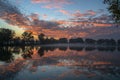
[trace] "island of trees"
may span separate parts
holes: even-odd
[[[65,38],[56,39],[53,37],[48,37],[46,36],[42,33],[38,35],[38,40],[35,40],[33,35],[32,32],[26,31],[21,34],[21,37],[16,36],[14,31],[9,29],[0,28],[0,46],[7,46],[22,45],[37,45],[52,44],[60,44],[62,43],[69,44],[67,43],[72,44],[78,43],[83,44],[98,45],[116,46],[120,46],[120,38],[119,40],[109,39],[100,39],[96,40],[88,38],[85,39],[81,38],[73,38],[69,39]]]

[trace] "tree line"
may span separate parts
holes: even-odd
[[[21,37],[16,36],[15,32],[12,30],[8,29],[0,28],[0,42],[1,46],[10,45],[32,45],[47,44],[52,44],[67,43],[71,43],[75,44],[76,43],[87,44],[102,45],[109,45],[107,46],[111,45],[113,46],[120,45],[120,39],[116,41],[117,40],[111,39],[100,39],[96,40],[88,38],[85,39],[81,38],[70,38],[72,39],[62,38],[56,39],[53,37],[48,37],[46,36],[42,33],[38,35],[38,40],[35,40],[34,36],[33,36],[32,32],[28,31],[23,32],[21,35]]]
[[[107,45],[107,46],[111,45],[115,46],[116,45],[120,45],[120,39],[116,41],[117,40],[111,39],[100,39],[96,40],[88,38],[87,37],[84,41],[82,38],[74,38],[76,39],[71,39],[70,38],[69,43],[83,43],[88,44],[101,45]]]

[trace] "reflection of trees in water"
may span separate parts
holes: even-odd
[[[116,50],[116,47],[114,46],[109,47],[107,46],[97,46],[99,47],[93,46],[85,46],[87,47],[79,46],[69,46],[69,48],[70,50],[81,51],[84,49],[86,51],[92,51],[97,49],[99,51],[112,51],[112,52]],[[40,57],[44,56],[44,53],[49,51],[53,51],[57,49],[59,49],[61,51],[66,51],[68,48],[68,46],[41,46],[41,47],[37,49],[38,53]],[[27,59],[28,58],[32,58],[33,52],[33,48],[35,47],[31,46],[27,46],[29,47],[21,47],[22,49],[23,55],[22,53],[23,58]],[[119,51],[119,48],[118,49]]]
[[[40,47],[39,51],[38,49],[38,54],[42,57],[44,55],[45,51],[48,52],[49,51],[53,51],[57,49],[57,48],[62,51],[66,51],[67,49],[67,47],[56,47],[49,46],[45,47]]]
[[[109,65],[103,64],[105,65],[100,64],[102,65],[93,65],[94,61],[100,61],[105,60],[103,59],[105,58],[106,61],[110,61],[109,56],[106,60],[106,56],[104,55],[100,54],[103,56],[104,56],[104,58],[103,58],[102,58],[98,55],[99,56],[95,55],[96,53],[91,55],[80,56],[76,54],[75,54],[73,58],[73,54],[66,54],[68,55],[61,54],[61,56],[55,56],[45,57],[40,59],[40,61],[38,60],[34,60],[33,66],[36,66],[32,68],[36,69],[35,67],[42,65],[42,66],[45,65],[56,65],[60,62],[57,61],[61,59],[72,60],[70,61],[74,60],[73,62],[74,64],[74,61],[79,63],[80,64],[75,64],[68,66],[70,65],[66,66],[70,68],[73,70],[75,70],[75,74],[78,74],[79,76],[79,72],[83,72],[82,74],[87,74],[92,73],[90,72],[97,74],[94,72],[96,72],[100,73],[104,75],[109,74],[117,76],[117,75],[120,76],[120,67],[113,63]],[[12,55],[12,52],[16,53],[18,52],[19,54],[21,50],[22,56],[22,57],[26,59],[31,58],[32,58],[33,52],[33,50],[35,47],[31,46],[26,46],[28,47],[20,47],[22,48],[16,47],[15,49],[15,47],[11,49],[7,48],[0,48],[0,52],[4,52],[8,53],[3,56],[7,56],[5,55],[9,54],[6,60],[7,61],[11,60],[14,57],[10,56]],[[56,46],[52,47],[51,46],[47,47],[41,47],[37,48],[36,46],[36,49],[37,51],[38,49],[38,53],[41,57],[44,56],[44,53],[49,51],[53,51],[57,49],[64,51],[66,51],[68,47],[54,47]],[[14,77],[17,73],[18,71],[17,70],[14,72],[10,72],[8,71],[5,75],[6,78],[8,80],[9,76],[8,75],[12,76]],[[74,50],[81,51],[85,48],[82,47],[74,47],[70,46],[69,49]],[[96,47],[88,47],[84,49],[90,51],[92,51],[96,49]],[[19,66],[14,66],[17,68],[22,64],[15,64]],[[112,48],[114,49],[114,47],[110,47],[107,51],[108,51]],[[0,79],[4,80],[3,76],[2,79],[0,76]],[[93,57],[95,57],[98,59],[93,59]],[[89,72],[84,72],[84,69],[86,71],[87,71]],[[73,53],[74,53],[74,51],[70,51]],[[106,47],[105,51],[107,49]],[[70,62],[71,64],[73,63],[71,62]],[[0,56],[1,58],[1,53]],[[17,69],[20,70],[22,69]],[[57,55],[57,53],[55,54]],[[111,57],[113,58],[113,56]],[[114,58],[116,58],[115,56]],[[101,59],[99,59],[100,57]],[[115,59],[111,59],[113,60]],[[116,60],[118,60],[117,58]],[[63,64],[62,66],[64,66]],[[82,67],[83,69],[81,69]],[[104,50],[104,47],[103,48]],[[6,50],[8,51],[5,51]]]
[[[44,46],[44,48],[42,47],[40,47],[46,51],[54,51],[55,49],[59,49],[61,51],[65,51],[69,48],[71,50],[82,51],[83,50],[88,51],[92,51],[96,50],[101,51],[112,51],[110,52],[116,51],[114,50],[120,51],[120,47],[112,46]]]
[[[41,58],[44,54],[44,50],[45,51],[44,47],[42,47],[38,50],[38,54],[40,55]]]
[[[96,47],[94,46],[92,47],[85,47],[85,51],[92,51],[96,49]]]
[[[70,51],[71,50],[82,51],[84,49],[86,51],[92,51],[96,50],[101,51],[112,51],[110,52],[116,51],[114,50],[120,51],[120,47],[112,46],[85,46],[87,47],[79,46],[69,46]]]
[[[0,67],[0,80],[13,80],[14,78],[22,68],[25,64],[24,65],[22,61],[16,61],[12,62],[14,59],[14,55],[12,54],[19,54],[20,52],[20,47],[0,47],[0,61],[9,62],[8,64],[2,65]]]
[[[26,46],[28,47],[22,47],[22,51],[23,53],[22,54],[23,58],[28,59],[28,58],[32,58],[33,52],[33,48],[35,47],[31,46]]]
[[[70,51],[71,50],[82,51],[83,49],[83,47],[81,47],[69,46]]]
[[[20,49],[22,48],[16,46],[15,47],[11,47],[12,53],[19,54],[20,53]]]
[[[57,47],[60,49],[58,50],[65,51],[67,50],[67,47],[63,46],[65,47]]]
[[[116,50],[116,47],[114,46],[108,47],[110,46],[100,46],[102,47],[97,47],[98,51],[112,51],[112,52]]]
[[[37,46],[36,49],[37,50],[39,55],[40,55],[40,57],[44,56],[44,53],[49,51],[53,51],[57,49],[59,49],[61,51],[67,51],[68,47],[70,50],[77,51],[83,51],[81,50],[90,51],[96,50],[101,51],[109,51],[114,52],[117,48],[117,51],[120,51],[120,47],[112,46],[85,46],[87,47],[83,46],[68,46],[70,47],[66,46],[42,46],[38,48]],[[23,46],[21,47],[0,47],[0,53],[1,51],[0,56],[0,61],[2,61],[9,62],[13,60],[14,58],[13,54],[19,55],[17,54],[23,53],[21,54],[23,58],[28,59],[28,58],[32,58],[33,53],[33,49],[36,47],[32,46]]]
[[[8,47],[0,47],[0,61],[10,62],[14,59],[11,51]]]

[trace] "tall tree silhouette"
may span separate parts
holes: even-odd
[[[9,44],[12,39],[13,41],[14,35],[15,37],[15,32],[11,30],[2,28],[0,28],[0,44]]]
[[[114,17],[115,22],[120,23],[120,0],[104,0],[104,3],[107,4],[108,4],[108,10],[112,15],[113,19]]]
[[[27,44],[31,41],[35,40],[34,39],[34,35],[33,37],[32,32],[25,31],[22,35],[22,40],[26,43],[27,41]]]
[[[38,36],[39,40],[41,44],[44,44],[45,42],[45,38],[44,40],[45,35],[42,33],[39,35]]]

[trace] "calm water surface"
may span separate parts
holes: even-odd
[[[83,46],[39,46],[26,46],[24,47],[0,47],[0,80],[120,80],[120,48],[118,47],[110,47],[100,46],[102,47],[90,46],[85,47]]]

